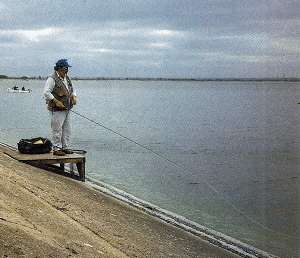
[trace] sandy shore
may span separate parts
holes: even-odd
[[[210,257],[239,257],[204,241],[199,238],[150,216],[132,207],[114,199],[92,188],[86,184],[60,175],[21,163],[5,155],[0,146],[0,235],[0,257],[133,257]]]

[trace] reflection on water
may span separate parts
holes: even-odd
[[[98,122],[156,152],[159,156],[152,153],[101,127],[73,114],[73,126],[72,147],[87,150],[87,175],[110,184],[163,208],[181,214],[187,218],[226,234],[258,248],[282,257],[298,257],[299,215],[299,109],[298,104],[299,83],[177,82],[103,81],[74,81],[78,96],[78,103],[74,110]],[[44,81],[4,81],[0,81],[1,113],[0,140],[14,145],[22,138],[50,135],[49,120],[45,103],[42,97]],[[16,84],[34,90],[29,94],[8,94],[5,89]]]

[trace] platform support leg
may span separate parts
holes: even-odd
[[[77,169],[79,174],[80,180],[84,182],[85,180],[85,162],[78,162],[77,164],[76,162]]]

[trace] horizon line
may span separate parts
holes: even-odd
[[[141,80],[145,81],[149,80],[164,81],[300,81],[300,78],[294,77],[267,77],[263,78],[259,77],[247,77],[249,78],[243,77],[229,77],[221,78],[223,77],[217,78],[180,78],[148,77],[77,77],[75,76],[71,78],[74,80]],[[19,79],[23,80],[40,79],[45,79],[48,77],[36,76],[31,77],[23,76],[12,76],[0,75],[0,79]]]

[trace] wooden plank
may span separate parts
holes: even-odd
[[[67,163],[74,163],[76,164],[79,176],[79,180],[84,181],[85,181],[85,157],[77,154],[68,154],[64,156],[57,156],[52,154],[54,153],[40,154],[22,154],[18,151],[11,150],[7,148],[4,152],[4,153],[21,162],[29,164],[35,166],[39,166],[44,168],[48,165],[56,164],[60,164],[60,167],[63,172],[64,170],[64,164]]]
[[[7,149],[7,150],[3,151],[10,156],[20,161],[33,160],[55,160],[59,162],[56,163],[60,163],[59,161],[63,160],[67,159],[70,160],[75,159],[79,159],[84,158],[84,157],[78,154],[68,154],[64,156],[61,156],[53,155],[53,153],[39,154],[21,154],[19,151],[15,151]]]

